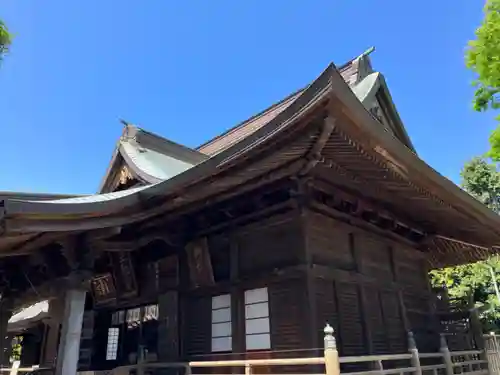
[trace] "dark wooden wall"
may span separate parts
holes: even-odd
[[[326,322],[330,323],[335,329],[339,343],[341,355],[353,355],[403,352],[407,350],[407,330],[413,330],[422,350],[429,348],[436,344],[436,325],[431,302],[433,297],[429,285],[424,254],[417,250],[384,237],[347,224],[321,213],[310,211],[304,216],[306,231],[306,248],[311,271],[310,294],[314,296],[315,310],[313,321],[316,327],[323,327]],[[318,330],[316,342],[319,346],[322,342],[322,333]]]
[[[137,275],[138,293],[136,297],[114,304],[114,308],[155,302],[159,304],[158,355],[165,360],[200,360],[310,356],[319,354],[323,345],[323,329],[326,321],[335,328],[341,355],[354,355],[407,352],[407,330],[414,330],[420,350],[426,350],[436,343],[428,338],[435,332],[431,291],[428,282],[425,255],[407,244],[347,224],[325,214],[300,205],[291,205],[287,210],[220,228],[216,231],[204,230],[203,234],[192,233],[188,241],[202,239],[208,251],[212,278],[201,277],[207,284],[193,284],[190,260],[184,247],[169,249],[153,244],[133,255]],[[271,350],[246,354],[244,290],[268,287],[271,340]],[[232,353],[211,353],[211,310],[212,296],[231,294]],[[145,261],[147,253],[155,254],[162,253],[167,262]],[[261,369],[260,372],[301,371],[297,368]],[[101,336],[101,350],[105,349],[105,339]]]
[[[304,240],[301,221],[297,212],[291,211],[286,213],[276,215],[221,233],[210,234],[208,242],[215,274],[230,274],[229,280],[220,280],[215,286],[207,288],[199,288],[188,293],[185,314],[185,323],[183,339],[183,350],[188,358],[209,358],[213,359],[228,358],[227,354],[214,354],[210,353],[211,339],[211,296],[229,293],[232,298],[233,354],[230,358],[245,358],[244,305],[243,295],[245,290],[263,287],[268,287],[272,351],[285,351],[303,348],[304,339],[308,333],[307,325],[302,324],[308,320],[308,312],[305,270],[299,268],[303,258]],[[230,271],[226,272],[220,269],[221,262],[229,265]],[[230,238],[229,244],[220,238]],[[259,355],[265,357],[271,354],[266,352]],[[224,251],[230,259],[224,260]],[[219,263],[214,263],[215,257]]]

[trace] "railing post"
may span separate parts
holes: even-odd
[[[409,352],[411,355],[411,361],[412,367],[416,368],[415,369],[415,375],[422,375],[422,371],[420,363],[419,353],[416,344],[413,332],[409,331],[408,334],[408,344]]]
[[[9,374],[12,375],[17,375],[18,373],[18,369],[20,366],[20,361],[14,361],[12,364],[11,370]]]
[[[251,365],[247,363],[245,366],[245,375],[251,375],[252,373],[252,369]]]
[[[491,374],[495,373],[498,367],[498,357],[500,354],[497,341],[496,336],[494,332],[490,332],[490,336],[492,340],[484,340],[485,345],[484,346],[484,353],[483,351],[484,358],[487,362],[488,373]],[[492,348],[490,347],[490,353],[488,353],[488,346],[492,346]]]
[[[334,331],[332,327],[327,323],[324,329],[324,354],[326,375],[340,375],[340,368],[339,357],[335,338],[333,335]]]
[[[442,353],[443,357],[443,361],[446,367],[446,374],[448,375],[452,375],[454,374],[454,370],[452,358],[451,354],[448,347],[445,335],[441,333],[440,336],[440,352]]]

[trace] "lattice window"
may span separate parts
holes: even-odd
[[[113,327],[108,329],[108,339],[107,343],[106,360],[116,360],[117,358],[118,349],[119,337],[120,329],[118,328]]]
[[[231,304],[231,296],[227,294],[218,296],[212,298],[212,305],[211,344],[212,352],[223,352],[232,350]]]
[[[245,307],[245,322],[246,344],[246,349],[250,350],[271,349],[270,321],[269,316],[269,305],[268,292],[267,288],[258,288],[260,289],[247,290],[244,295]]]

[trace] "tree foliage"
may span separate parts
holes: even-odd
[[[471,291],[475,304],[489,306],[481,317],[486,331],[500,330],[500,303],[496,296],[490,269],[491,266],[498,284],[500,284],[500,259],[495,256],[485,262],[481,262],[431,271],[431,281],[434,287],[446,286],[450,297],[455,300],[461,305],[466,305]],[[500,214],[500,173],[495,165],[490,163],[485,158],[475,158],[463,166],[461,174],[462,179],[461,186],[469,193]]]
[[[0,22],[0,61],[8,51],[11,43],[11,35],[8,30],[5,24],[1,19]]]
[[[488,163],[487,159],[476,157],[464,165],[461,174],[462,180],[461,187],[477,199],[496,212],[500,213],[500,174],[495,164]]]
[[[475,96],[473,101],[474,107],[477,111],[484,111],[490,109],[496,110],[500,108],[500,0],[487,0],[484,10],[484,18],[481,24],[475,33],[476,39],[470,42],[466,51],[466,63],[477,75]],[[491,149],[489,155],[494,161],[500,161],[500,125],[490,136]],[[496,119],[500,121],[500,115]]]

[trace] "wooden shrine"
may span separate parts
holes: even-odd
[[[267,358],[308,355],[323,349],[322,329],[327,322],[334,327],[341,356],[406,352],[408,331],[413,331],[418,347],[431,351],[439,349],[439,334],[444,330],[435,295],[429,284],[428,271],[433,268],[481,260],[496,252],[500,243],[500,218],[431,168],[418,157],[395,108],[383,76],[374,70],[366,53],[340,67],[330,66],[311,84],[196,149],[190,149],[126,123],[98,194],[84,197],[28,197],[15,194],[0,196],[3,208],[0,247],[0,282],[5,294],[18,307],[40,298],[58,298],[67,284],[88,288],[80,345],[80,369],[109,369],[139,361],[182,361],[196,359]],[[54,358],[57,329],[52,329],[40,359]]]

